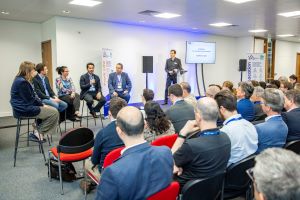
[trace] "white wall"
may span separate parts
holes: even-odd
[[[22,61],[26,61],[39,62],[41,59],[41,28],[40,24],[4,20],[0,20],[0,53],[1,57],[0,90],[1,97],[0,110],[0,116],[8,116],[12,115],[11,107],[9,102],[10,100],[10,89],[15,76],[17,74],[19,66]]]
[[[100,75],[100,68],[101,48],[107,48],[112,49],[113,55],[113,65],[119,62],[124,63],[124,71],[128,72],[133,84],[132,97],[131,102],[136,102],[140,101],[140,95],[145,87],[145,75],[142,74],[142,55],[154,56],[154,74],[149,74],[149,84],[151,89],[154,89],[156,95],[155,99],[163,99],[165,86],[166,74],[164,71],[165,61],[169,56],[170,49],[176,49],[178,57],[185,63],[185,43],[187,40],[196,41],[207,41],[216,42],[217,48],[217,57],[216,64],[208,65],[204,65],[205,82],[207,86],[212,83],[217,83],[221,84],[224,80],[231,80],[235,82],[239,81],[237,46],[239,43],[236,38],[197,34],[179,31],[161,29],[102,22],[69,18],[57,17],[56,22],[57,58],[57,64],[69,66],[73,80],[78,91],[79,91],[79,81],[80,75],[86,72],[85,66],[87,62],[94,62],[96,66],[96,73]],[[184,80],[191,83],[193,90],[196,90],[195,73],[195,69],[194,65],[183,64],[183,67],[189,71],[185,76]],[[199,71],[200,84],[202,87],[201,74]],[[244,51],[244,46],[239,50]],[[201,87],[201,92],[203,95],[203,90]],[[244,54],[248,53],[245,50]],[[198,68],[200,72],[200,66]]]
[[[281,76],[285,76],[289,77],[291,74],[295,74],[296,72],[296,57],[297,53],[300,53],[300,43],[296,43],[284,41],[277,40],[276,42],[275,53],[275,74],[276,74],[275,78],[277,78]]]
[[[237,38],[236,46],[237,50],[236,49],[237,60],[242,59],[247,59],[247,53],[253,53],[254,51],[254,37],[239,37],[241,38]],[[243,81],[247,80],[247,73],[245,72],[243,72]],[[234,80],[235,84],[236,82],[235,87],[237,87],[237,84],[240,80],[240,73],[239,71],[239,75],[238,82],[235,78]],[[237,71],[238,69],[238,64],[237,62],[236,69]]]

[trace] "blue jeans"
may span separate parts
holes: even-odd
[[[55,108],[60,112],[64,111],[68,106],[68,104],[66,102],[62,101],[61,101],[58,103],[50,99],[43,99],[42,102],[47,105],[51,106]]]
[[[130,97],[129,93],[124,94],[124,92],[120,92],[116,91],[116,93],[119,95],[117,96],[123,99],[128,103],[130,99]],[[111,99],[112,98],[115,96],[111,95]]]

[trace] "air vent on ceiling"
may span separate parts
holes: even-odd
[[[149,10],[145,10],[138,13],[139,14],[145,15],[152,16],[156,14],[159,14],[161,12]]]

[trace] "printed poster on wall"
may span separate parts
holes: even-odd
[[[261,53],[251,53],[247,54],[247,80],[265,81],[265,54]]]
[[[108,81],[109,75],[112,71],[112,51],[111,49],[103,48],[102,51],[102,69],[101,82],[103,95],[105,96],[109,93],[108,88]]]

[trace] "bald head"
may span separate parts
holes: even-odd
[[[206,96],[209,97],[214,98],[217,93],[220,92],[220,88],[214,85],[211,86],[210,85],[206,91]]]
[[[118,112],[117,119],[116,123],[119,128],[128,136],[135,136],[139,135],[143,133],[144,125],[144,120],[141,111],[136,108],[131,106],[128,106],[123,108]]]
[[[205,97],[198,100],[197,105],[197,109],[201,117],[204,121],[211,122],[216,122],[218,118],[219,114],[219,110],[218,106],[216,102],[213,98],[209,97]]]

